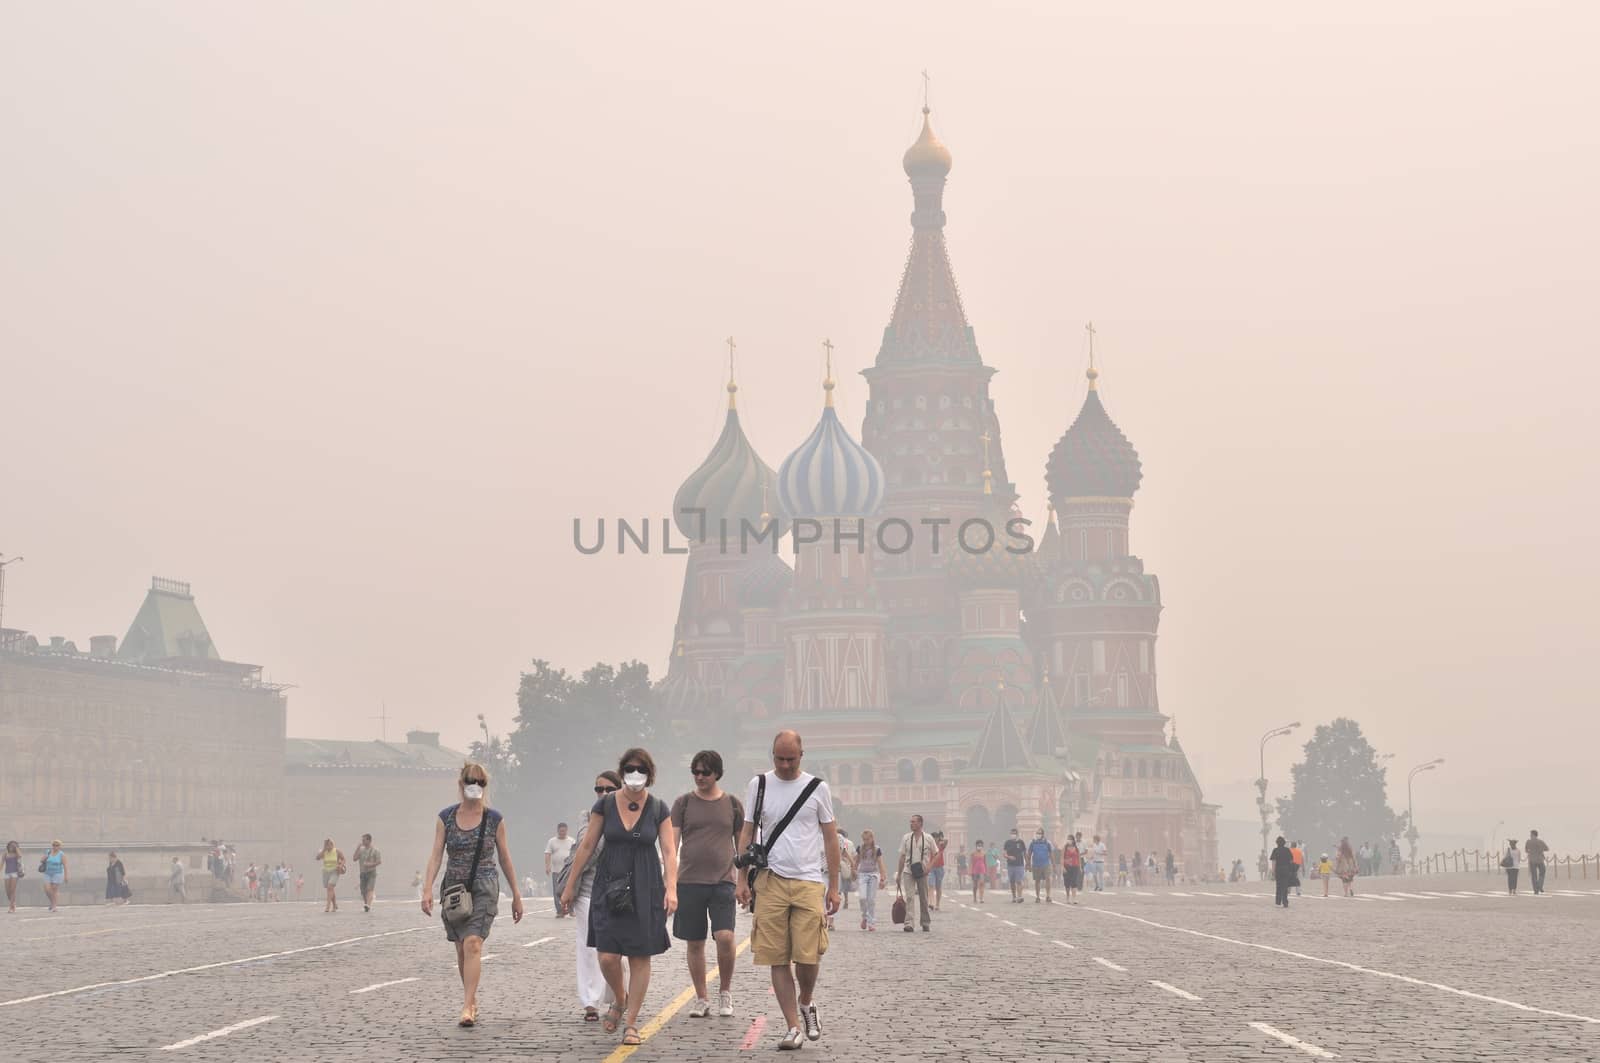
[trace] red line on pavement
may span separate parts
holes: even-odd
[[[747,1051],[753,1048],[764,1029],[767,1022],[767,1016],[760,1016],[755,1019],[741,1044],[739,1049]]]

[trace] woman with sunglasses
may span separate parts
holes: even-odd
[[[666,918],[677,909],[677,839],[666,803],[647,792],[655,777],[654,760],[646,750],[636,748],[627,750],[618,762],[624,789],[600,797],[593,806],[584,840],[574,853],[572,869],[559,903],[570,910],[576,891],[575,877],[583,873],[602,835],[605,843],[592,889],[587,943],[598,950],[602,973],[615,999],[601,1023],[607,1032],[614,1032],[626,1013],[623,1045],[639,1045],[638,1016],[649,985],[651,957],[670,949]],[[624,984],[622,958],[628,958],[628,979]]]
[[[464,991],[464,1002],[458,1025],[472,1028],[478,1019],[477,992],[480,979],[482,947],[497,913],[499,884],[495,863],[497,859],[512,897],[512,920],[519,923],[525,911],[507,840],[506,828],[501,814],[487,806],[485,799],[489,776],[483,765],[468,761],[457,778],[461,802],[439,812],[435,837],[422,887],[421,910],[431,916],[433,902],[432,889],[442,861],[445,865],[443,889],[455,884],[469,884],[472,904],[471,916],[457,924],[444,919],[447,940],[455,944],[459,971]],[[472,874],[476,854],[477,871]]]
[[[578,994],[585,1022],[599,1022],[599,1007],[612,1005],[614,999],[601,970],[598,950],[588,944],[588,928],[592,889],[599,861],[592,858],[577,880],[575,896],[570,913],[576,921],[575,945]],[[596,777],[593,790],[598,801],[621,789],[621,778],[615,771],[605,770]],[[581,846],[589,832],[589,824],[586,820],[576,836],[576,846]],[[604,850],[604,841],[603,837],[596,842],[596,857]],[[560,898],[556,898],[557,909],[562,911]],[[569,870],[568,881],[573,879]]]

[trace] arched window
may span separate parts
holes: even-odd
[[[912,761],[908,759],[901,759],[897,765],[897,773],[898,781],[904,783],[915,782],[916,776],[915,767]]]
[[[864,785],[873,783],[873,770],[871,764],[861,764],[857,770],[857,784]]]
[[[835,769],[836,782],[840,785],[850,785],[852,778],[851,768],[847,765],[841,765]]]
[[[922,781],[927,782],[934,782],[940,780],[940,767],[936,759],[930,757],[923,761],[921,767]]]

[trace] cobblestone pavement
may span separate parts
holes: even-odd
[[[1328,1059],[1458,1062],[1507,1056],[1548,1061],[1600,1060],[1600,882],[1550,882],[1551,895],[1508,897],[1494,876],[1362,880],[1358,899],[1321,898],[1317,882],[1286,911],[1273,906],[1267,885],[1125,888],[1085,896],[1079,905],[1011,904],[1001,890],[976,907],[965,892],[949,892],[932,933],[904,934],[885,920],[875,934],[857,929],[855,908],[840,916],[817,997],[824,1037],[804,1047],[805,1058],[1019,1060],[1044,1055],[1090,1060],[1214,1061]],[[404,902],[325,915],[316,903],[251,904],[24,910],[0,919],[7,974],[0,995],[0,1041],[12,1059],[361,1060],[621,1059],[620,1037],[580,1021],[571,977],[574,923],[553,918],[544,898],[514,927],[506,904],[488,942],[478,1028],[458,1029],[459,983],[438,923]],[[772,1051],[783,1030],[765,972],[741,954],[735,985],[736,1018],[690,1019],[683,947],[677,943],[657,964],[642,1018],[647,1038],[634,1060],[725,1060]]]

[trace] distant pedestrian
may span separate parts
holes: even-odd
[[[1508,887],[1508,891],[1512,896],[1517,894],[1518,875],[1521,862],[1521,854],[1519,850],[1517,840],[1509,840],[1508,846],[1500,862],[1502,868],[1506,870]]]
[[[932,836],[936,846],[929,869],[929,881],[932,897],[932,911],[937,912],[941,911],[942,897],[942,886],[946,873],[946,852],[949,841],[941,831],[933,831]]]
[[[132,895],[131,889],[127,886],[125,866],[114,851],[109,852],[106,876],[106,900],[108,904],[120,906],[126,904]]]
[[[295,895],[296,901],[301,901],[304,884],[304,874],[301,872],[296,874],[295,883]]]
[[[187,903],[186,876],[186,871],[179,857],[173,856],[169,873],[169,888],[170,900],[174,903]]]
[[[548,839],[544,852],[545,873],[552,886],[552,897],[560,897],[554,886],[555,872],[566,864],[576,843],[576,839],[570,836],[568,824],[560,821],[557,826],[555,835]],[[556,903],[554,918],[562,918],[564,914],[562,905]]]
[[[859,929],[873,933],[876,928],[876,903],[877,895],[887,877],[881,848],[876,843],[875,832],[866,828],[861,835],[861,843],[856,848],[854,863],[856,877],[859,883],[861,916]]]
[[[478,1017],[477,993],[481,976],[482,947],[497,914],[500,884],[496,864],[497,860],[511,894],[513,922],[519,923],[525,911],[509,848],[504,817],[486,804],[489,773],[483,765],[468,760],[458,775],[459,802],[440,811],[435,822],[435,835],[425,875],[421,911],[430,916],[433,908],[433,884],[443,863],[444,873],[440,894],[442,919],[447,940],[454,944],[464,997],[458,1026],[474,1027]]]
[[[1317,872],[1323,882],[1325,899],[1329,896],[1329,889],[1334,871],[1334,867],[1328,853],[1322,853],[1317,866]]]
[[[1276,845],[1269,858],[1273,868],[1276,891],[1274,904],[1287,909],[1289,901],[1289,890],[1298,884],[1298,865],[1294,858],[1293,852],[1287,845],[1283,836],[1276,838]]]
[[[48,910],[55,913],[58,909],[58,896],[60,887],[70,882],[68,865],[60,839],[52,840],[50,852],[41,860],[39,868],[44,877],[44,888],[48,901]]]
[[[1549,846],[1540,838],[1538,830],[1531,830],[1530,835],[1523,848],[1526,855],[1530,881],[1535,895],[1543,894],[1546,875],[1546,856]]]
[[[956,857],[956,867],[958,875],[958,889],[965,889],[968,870],[968,858],[964,846],[958,850]]]
[[[7,842],[4,854],[4,881],[9,913],[16,912],[16,895],[18,884],[23,876],[22,859],[19,843],[14,840]]]
[[[1129,866],[1128,858],[1126,854],[1120,854],[1118,858],[1117,886],[1122,887],[1130,885]]]
[[[1290,847],[1292,861],[1295,866],[1295,873],[1294,890],[1297,897],[1301,896],[1301,879],[1305,872],[1305,856],[1303,847],[1301,842],[1295,841]],[[1169,849],[1168,858],[1171,861],[1171,854]]]
[[[1077,904],[1076,895],[1083,887],[1083,854],[1079,848],[1075,835],[1069,835],[1062,852],[1062,865],[1066,904]]]
[[[590,945],[587,932],[594,882],[605,843],[603,836],[598,839],[582,873],[578,875],[570,913],[578,925],[574,936],[577,992],[584,1022],[599,1022],[599,1008],[611,1005],[615,1000],[601,969],[598,950]],[[593,787],[595,798],[601,799],[618,792],[622,784],[621,777],[616,771],[604,770],[597,775]],[[557,871],[553,884],[556,888],[555,905],[560,910],[565,887],[572,877],[572,865],[576,848]],[[575,841],[581,846],[589,830],[588,821],[581,826]]]
[[[1054,848],[1046,837],[1043,828],[1037,828],[1034,839],[1028,846],[1028,867],[1030,868],[1035,892],[1035,903],[1041,903],[1041,884],[1045,901],[1051,900],[1052,896],[1051,890],[1055,868]]]
[[[1371,848],[1367,842],[1363,842],[1357,851],[1356,855],[1358,867],[1358,873],[1361,875],[1367,875],[1371,873]]]
[[[1017,828],[1013,827],[1003,846],[1008,882],[1012,897],[1012,902],[1017,904],[1024,903],[1023,885],[1026,857],[1026,845],[1021,839]]]
[[[1165,857],[1165,867],[1166,885],[1171,886],[1176,885],[1177,871],[1177,867],[1175,857],[1172,849],[1167,849]]]
[[[336,912],[338,908],[336,892],[339,878],[346,870],[345,856],[334,844],[332,838],[326,838],[322,849],[314,856],[314,860],[320,862],[322,871],[322,883],[326,893],[325,914]],[[251,864],[252,872],[255,866]]]
[[[1339,850],[1334,865],[1334,873],[1341,879],[1344,897],[1354,897],[1353,881],[1359,872],[1360,862],[1358,855],[1352,851],[1349,839],[1346,837],[1341,839]]]
[[[642,1044],[637,1020],[650,983],[652,957],[670,949],[666,920],[677,910],[677,839],[667,804],[647,791],[655,780],[655,762],[646,749],[630,748],[618,761],[623,790],[601,797],[591,809],[584,843],[574,852],[571,875],[581,875],[602,835],[606,841],[594,882],[587,934],[588,943],[598,950],[602,972],[616,1000],[603,1021],[603,1029],[612,1033],[625,1017],[623,1046]],[[577,885],[569,879],[562,891],[561,908],[570,910]],[[628,978],[623,980],[623,958],[627,958]]]
[[[1105,868],[1107,853],[1107,847],[1099,835],[1094,835],[1090,852],[1090,861],[1091,871],[1094,881],[1094,892],[1103,892]]]
[[[897,860],[897,895],[904,893],[907,898],[907,911],[904,932],[910,933],[914,930],[910,908],[911,897],[915,897],[920,913],[920,923],[924,932],[931,932],[931,918],[929,909],[928,878],[932,857],[937,851],[937,845],[924,830],[924,818],[920,815],[911,815],[909,822],[910,831],[901,839]]]
[[[360,844],[353,855],[359,869],[359,886],[363,902],[364,911],[370,912],[375,899],[376,876],[382,861],[381,852],[373,846],[372,834],[362,834]]]
[[[679,864],[677,874],[678,905],[673,924],[673,936],[685,942],[689,974],[697,995],[687,1014],[695,1019],[710,1016],[713,1010],[707,985],[707,937],[713,939],[718,961],[719,987],[717,1014],[723,1018],[735,1015],[731,990],[735,969],[735,849],[744,814],[740,799],[720,789],[724,763],[719,752],[704,749],[693,756],[690,765],[694,788],[676,798],[671,808],[671,824],[679,837]],[[846,848],[841,839],[841,861]]]
[[[972,898],[974,904],[984,904],[984,896],[989,874],[988,857],[985,851],[983,841],[979,838],[975,843],[975,847],[969,861],[972,887]]]
[[[1145,878],[1142,851],[1135,851],[1131,861],[1131,872],[1133,885],[1142,887],[1145,883]]]

